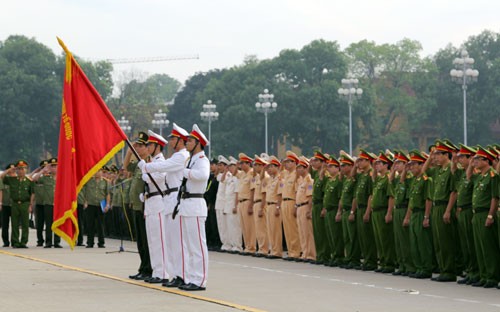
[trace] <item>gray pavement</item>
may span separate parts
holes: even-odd
[[[273,260],[210,252],[210,267],[207,290],[203,292],[186,292],[129,280],[127,276],[135,273],[138,265],[138,255],[134,253],[105,253],[118,250],[120,241],[106,238],[106,249],[75,247],[73,252],[66,246],[62,249],[46,249],[29,244],[29,249],[0,248],[0,311],[156,311],[160,310],[177,311],[233,311],[237,310],[260,311],[467,311],[500,311],[500,290],[476,288],[449,283],[440,283],[381,274],[340,269],[301,263],[292,263],[280,260]],[[124,242],[125,251],[136,251],[135,243]],[[33,241],[36,234],[32,231],[29,235]]]

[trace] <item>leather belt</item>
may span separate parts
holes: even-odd
[[[172,193],[173,192],[175,192],[179,190],[179,188],[177,187],[173,188],[170,188],[165,191],[165,195],[168,195]]]
[[[357,207],[359,209],[366,209],[367,207],[367,205],[363,204],[358,204]]]
[[[237,201],[239,202],[240,203],[247,201],[249,199],[242,199]]]
[[[260,199],[258,200],[254,200],[254,204],[257,203],[259,203],[263,201]]]
[[[204,194],[200,193],[191,193],[185,192],[183,193],[182,193],[181,197],[182,199],[195,198],[204,198]]]
[[[295,201],[295,199],[291,198],[283,198],[283,201]]]
[[[412,207],[412,212],[423,212],[426,210],[424,208],[420,208],[414,207],[413,209]]]
[[[295,207],[298,208],[305,205],[309,204],[309,202],[302,202],[304,203],[296,204],[295,203]]]
[[[440,200],[439,201],[435,201],[433,202],[434,206],[448,205],[448,201]]]
[[[267,205],[275,205],[278,203],[276,202],[266,202]]]
[[[459,208],[463,210],[468,210],[472,208],[472,205],[470,204],[466,205],[462,205],[457,208]]]
[[[490,208],[473,208],[473,213],[477,213],[489,211]]]
[[[145,199],[148,199],[155,196],[162,195],[163,197],[164,193],[162,192],[160,192],[156,191],[158,192],[146,193],[145,195]]]
[[[396,209],[402,209],[402,208],[406,209],[408,206],[408,202],[403,202],[403,203],[396,205],[395,206]]]

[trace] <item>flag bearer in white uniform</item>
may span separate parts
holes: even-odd
[[[144,281],[151,283],[162,283],[168,281],[168,274],[166,268],[165,256],[166,250],[166,237],[164,229],[165,225],[164,223],[165,207],[163,200],[165,189],[165,173],[156,172],[149,175],[144,173],[142,177],[147,186],[144,194],[145,206],[144,213],[145,217],[147,238],[150,256],[151,265],[153,270],[152,277]],[[149,130],[149,139],[147,143],[147,147],[151,157],[151,162],[163,162],[165,159],[162,153],[163,148],[167,142],[163,137]],[[151,181],[150,176],[153,178],[160,190],[158,190],[154,183]]]
[[[184,170],[183,175],[186,183],[181,184],[180,194],[179,215],[175,218],[180,218],[181,222],[181,229],[184,255],[183,260],[184,275],[186,284],[178,287],[187,291],[206,290],[208,271],[208,251],[206,243],[205,224],[207,213],[207,209],[206,202],[203,197],[210,174],[210,163],[204,152],[204,147],[210,143],[195,123],[187,141],[186,147],[191,156],[188,166]],[[174,210],[174,218],[176,213]]]
[[[165,209],[164,222],[164,228],[166,245],[165,260],[168,276],[173,280],[163,282],[163,286],[170,287],[177,287],[184,284],[184,279],[182,267],[182,256],[181,225],[180,218],[173,219],[172,214],[177,201],[178,191],[183,178],[183,170],[188,161],[189,155],[185,147],[185,143],[189,134],[186,130],[174,123],[173,128],[168,141],[169,146],[174,152],[171,157],[163,161],[158,161],[149,163],[141,162],[139,165],[143,173],[154,173],[159,172],[166,173],[166,180],[162,182],[161,187],[165,187],[165,195],[163,199]]]

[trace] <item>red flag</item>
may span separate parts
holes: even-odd
[[[66,67],[63,91],[63,96],[58,153],[58,165],[54,203],[54,221],[51,229],[66,241],[73,250],[79,231],[77,217],[77,197],[84,184],[124,146],[124,142],[127,138],[102,99],[62,41],[58,38],[59,42],[66,54]]]

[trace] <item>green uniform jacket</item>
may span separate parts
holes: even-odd
[[[485,174],[480,174],[474,175],[472,179],[473,183],[474,191],[473,189],[472,203],[473,209],[485,209],[489,210],[492,198],[499,198],[498,179],[498,175],[494,169],[490,168]]]
[[[412,178],[410,174],[408,174],[403,183],[402,181],[401,183],[400,176],[396,176],[393,181],[389,185],[388,192],[389,196],[394,198],[394,203],[396,207],[402,206],[403,205],[408,204],[410,187],[411,186]]]
[[[342,181],[339,174],[335,177],[325,177],[324,189],[323,206],[328,211],[337,210],[338,206],[342,193]]]
[[[314,180],[312,196],[312,200],[313,204],[323,204],[324,190],[324,186],[326,182],[326,178],[320,179],[320,177],[319,173],[316,169],[311,171],[311,176]]]
[[[106,198],[109,193],[109,185],[108,181],[104,179],[100,179],[92,178],[87,182],[83,188],[84,197],[88,205],[91,205],[101,207],[101,201]]]
[[[42,185],[42,192],[43,204],[46,205],[54,205],[54,197],[56,180],[55,179],[52,175],[46,175],[48,176],[43,176],[38,180]]]
[[[143,204],[140,200],[139,195],[144,192],[145,188],[145,183],[142,179],[142,174],[141,170],[137,166],[137,162],[130,162],[128,166],[127,165],[127,169],[132,175],[130,185],[129,195],[129,199],[133,210],[139,211],[143,211]]]
[[[373,183],[371,175],[373,171],[370,168],[370,171],[366,173],[357,173],[355,177],[356,181],[355,196],[357,203],[358,207],[366,208],[368,203],[368,199],[372,192]]]
[[[342,180],[342,188],[341,199],[342,209],[348,211],[346,210],[351,210],[356,184],[356,180],[353,178],[348,178],[344,177]]]
[[[9,206],[11,205],[10,192],[10,188],[9,186],[4,184],[2,179],[0,179],[0,189],[2,192],[2,205],[5,206]]]
[[[34,182],[27,178],[26,177],[21,180],[17,177],[4,177],[4,184],[10,186],[10,194],[12,202],[29,202],[32,194],[34,194]]]
[[[387,173],[381,176],[376,177],[374,182],[372,199],[371,203],[371,207],[373,211],[387,209],[388,207],[389,191],[388,193],[389,183],[389,171]]]
[[[456,190],[455,184],[455,180],[451,172],[451,162],[445,167],[430,168],[427,172],[428,176],[432,177],[433,181],[433,195],[432,199],[436,205],[447,205],[450,197],[450,193]]]
[[[426,200],[431,200],[433,192],[433,183],[432,178],[424,174],[420,176],[412,178],[412,181],[409,194],[409,208],[413,210],[414,209],[425,209],[425,204]]]
[[[468,180],[466,177],[466,173],[464,169],[457,169],[454,174],[455,184],[456,189],[457,193],[457,200],[456,204],[459,208],[472,205],[473,182]]]

